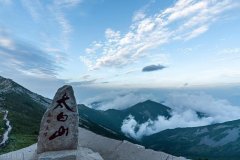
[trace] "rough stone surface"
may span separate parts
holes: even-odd
[[[47,110],[44,115],[41,122],[40,129],[37,146],[37,153],[41,153],[51,151],[72,150],[76,150],[78,145],[78,113],[76,101],[75,99],[73,90],[71,86],[66,85],[60,88],[55,95],[51,105]]]
[[[154,151],[150,149],[146,149],[142,146],[131,143],[127,141],[122,141],[111,139],[101,136],[82,128],[79,128],[79,144],[80,146],[88,148],[94,151],[94,152],[98,152],[104,159],[105,160],[186,160],[186,158],[173,156],[169,154],[162,152]]]
[[[76,160],[77,158],[77,150],[73,151],[75,150],[69,150],[71,151],[64,150],[66,151],[59,151],[45,152],[41,154],[38,156],[38,160]]]
[[[63,151],[59,151],[47,152],[43,153],[38,156],[38,160],[103,160],[99,154],[94,152],[91,150],[87,148],[83,148],[81,147],[77,150],[72,150],[66,151],[68,150]]]
[[[99,154],[99,153],[94,152],[88,148],[78,147],[78,150],[72,151],[74,150],[67,151],[63,151],[47,152],[37,155],[36,152],[37,145],[35,144],[26,148],[18,150],[18,151],[11,152],[6,154],[0,155],[0,160],[37,160],[41,158],[41,160],[63,160],[68,159],[66,160],[71,160],[71,155],[75,156],[74,159],[76,156],[77,154],[77,160],[103,160],[103,159]]]

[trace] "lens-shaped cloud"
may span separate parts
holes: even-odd
[[[166,66],[160,65],[148,65],[150,66],[145,66],[142,70],[142,72],[150,72],[160,70],[162,70],[166,68]]]

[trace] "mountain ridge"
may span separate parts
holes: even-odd
[[[8,93],[13,92],[20,94],[27,94],[36,101],[42,103],[42,105],[46,108],[49,103],[51,103],[51,100],[40,95],[32,92],[26,88],[13,81],[12,79],[6,78],[0,76],[0,94],[1,94],[5,93],[4,94]]]
[[[8,141],[4,144],[5,148],[1,148],[0,153],[6,152],[18,149],[29,145],[33,143],[37,140],[39,126],[42,116],[45,111],[47,107],[51,102],[51,100],[32,92],[10,79],[0,77],[0,110],[2,115],[6,111],[8,111],[8,118],[12,127],[9,137]],[[10,145],[6,145],[7,143]]]
[[[167,129],[154,134],[148,136],[144,136],[140,141],[133,141],[133,138],[128,141],[130,141],[144,146],[147,148],[153,149],[159,151],[163,151],[167,153],[172,154],[179,156],[183,156],[196,159],[201,158],[206,158],[216,160],[239,160],[238,157],[240,157],[240,120],[235,120],[222,123],[218,123],[204,126],[194,127],[188,127],[171,129]],[[119,110],[109,109],[111,110],[101,111],[94,110],[94,112],[99,112],[108,116],[108,120],[111,121],[111,115],[108,115],[113,113],[112,119],[122,117],[121,121],[130,113],[126,114],[125,110],[130,111],[132,109]],[[123,139],[127,137],[121,133],[120,129],[116,130],[116,125],[113,129],[110,125],[106,124],[102,124],[104,122],[99,122],[95,121],[95,125],[106,126],[109,130],[114,131],[117,135],[121,135]],[[91,121],[91,115],[85,112],[83,117]],[[105,133],[100,133],[108,137],[107,130],[105,130]],[[145,101],[148,103],[156,103],[158,102]],[[144,104],[144,102],[134,105],[135,106]],[[218,149],[222,151],[222,153],[217,153]],[[124,116],[121,116],[122,112],[125,112]],[[96,120],[101,118],[94,117]],[[200,119],[205,116],[199,116]],[[114,120],[110,122],[115,123]],[[86,108],[91,109],[83,105]],[[120,122],[118,125],[122,125]],[[87,128],[90,130],[92,128]],[[94,115],[97,116],[97,113]],[[144,105],[145,107],[148,105]]]
[[[197,127],[180,128],[172,129],[168,129],[143,138],[142,143],[148,148],[156,150],[160,150],[169,153],[173,153],[176,155],[187,155],[191,157],[197,157],[202,156],[214,159],[220,159],[220,157],[224,159],[233,160],[238,160],[238,157],[240,157],[240,119],[238,120],[229,121],[227,122],[214,124],[205,126]]]

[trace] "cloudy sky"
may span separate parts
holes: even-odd
[[[0,0],[0,75],[11,78],[30,89],[46,96],[51,97],[59,86],[67,83],[80,88],[85,92],[97,94],[99,90],[108,88],[155,88],[203,86],[222,86],[227,84],[235,85],[240,84],[240,1],[236,0],[120,0],[54,0],[50,1],[36,0]]]

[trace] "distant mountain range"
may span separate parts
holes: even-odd
[[[206,157],[218,160],[222,159],[231,160],[239,160],[240,156],[240,120],[233,121],[217,124],[206,126],[201,127],[183,128],[170,129],[142,138],[142,144],[147,147],[156,150],[160,150],[169,153],[173,153],[176,155],[184,155],[190,157]]]
[[[104,111],[97,110],[89,108],[84,105],[79,105],[80,122],[80,126],[88,129],[94,132],[111,138],[120,139],[126,139],[134,143],[137,143],[149,148],[159,151],[163,151],[174,155],[197,159],[200,158],[205,158],[217,160],[240,160],[240,120],[238,120],[222,123],[216,124],[200,127],[178,128],[174,129],[168,129],[152,135],[143,137],[139,142],[134,139],[126,136],[121,131],[122,122],[130,115],[134,116],[136,121],[139,123],[145,122],[149,119],[155,120],[159,115],[163,116],[167,119],[171,117],[171,108],[156,102],[148,100],[147,101],[139,103],[135,105],[124,110],[116,110],[112,109]],[[203,113],[197,112],[199,118],[206,116]]]
[[[184,128],[168,129],[152,135],[145,136],[139,141],[136,140],[122,133],[121,128],[124,119],[125,119],[130,115],[134,116],[136,121],[139,123],[143,123],[150,119],[154,120],[160,115],[168,119],[171,117],[171,108],[162,104],[148,100],[137,104],[124,110],[116,110],[112,109],[103,111],[92,109],[82,104],[78,106],[80,118],[79,120],[80,126],[101,135],[112,138],[122,140],[126,140],[143,145],[148,148],[169,153],[174,155],[187,157],[196,159],[200,158],[204,158],[220,160],[239,160],[240,154],[240,120],[233,121],[211,125],[200,127]],[[46,108],[52,101],[30,91],[11,80],[6,78],[0,77],[0,112],[7,110],[9,111],[9,119],[13,129],[10,135],[9,144],[5,147],[0,149],[0,153],[16,150],[30,145],[31,144],[36,143],[41,118]],[[200,118],[207,115],[201,113],[197,113]],[[0,130],[0,135],[2,134]]]

